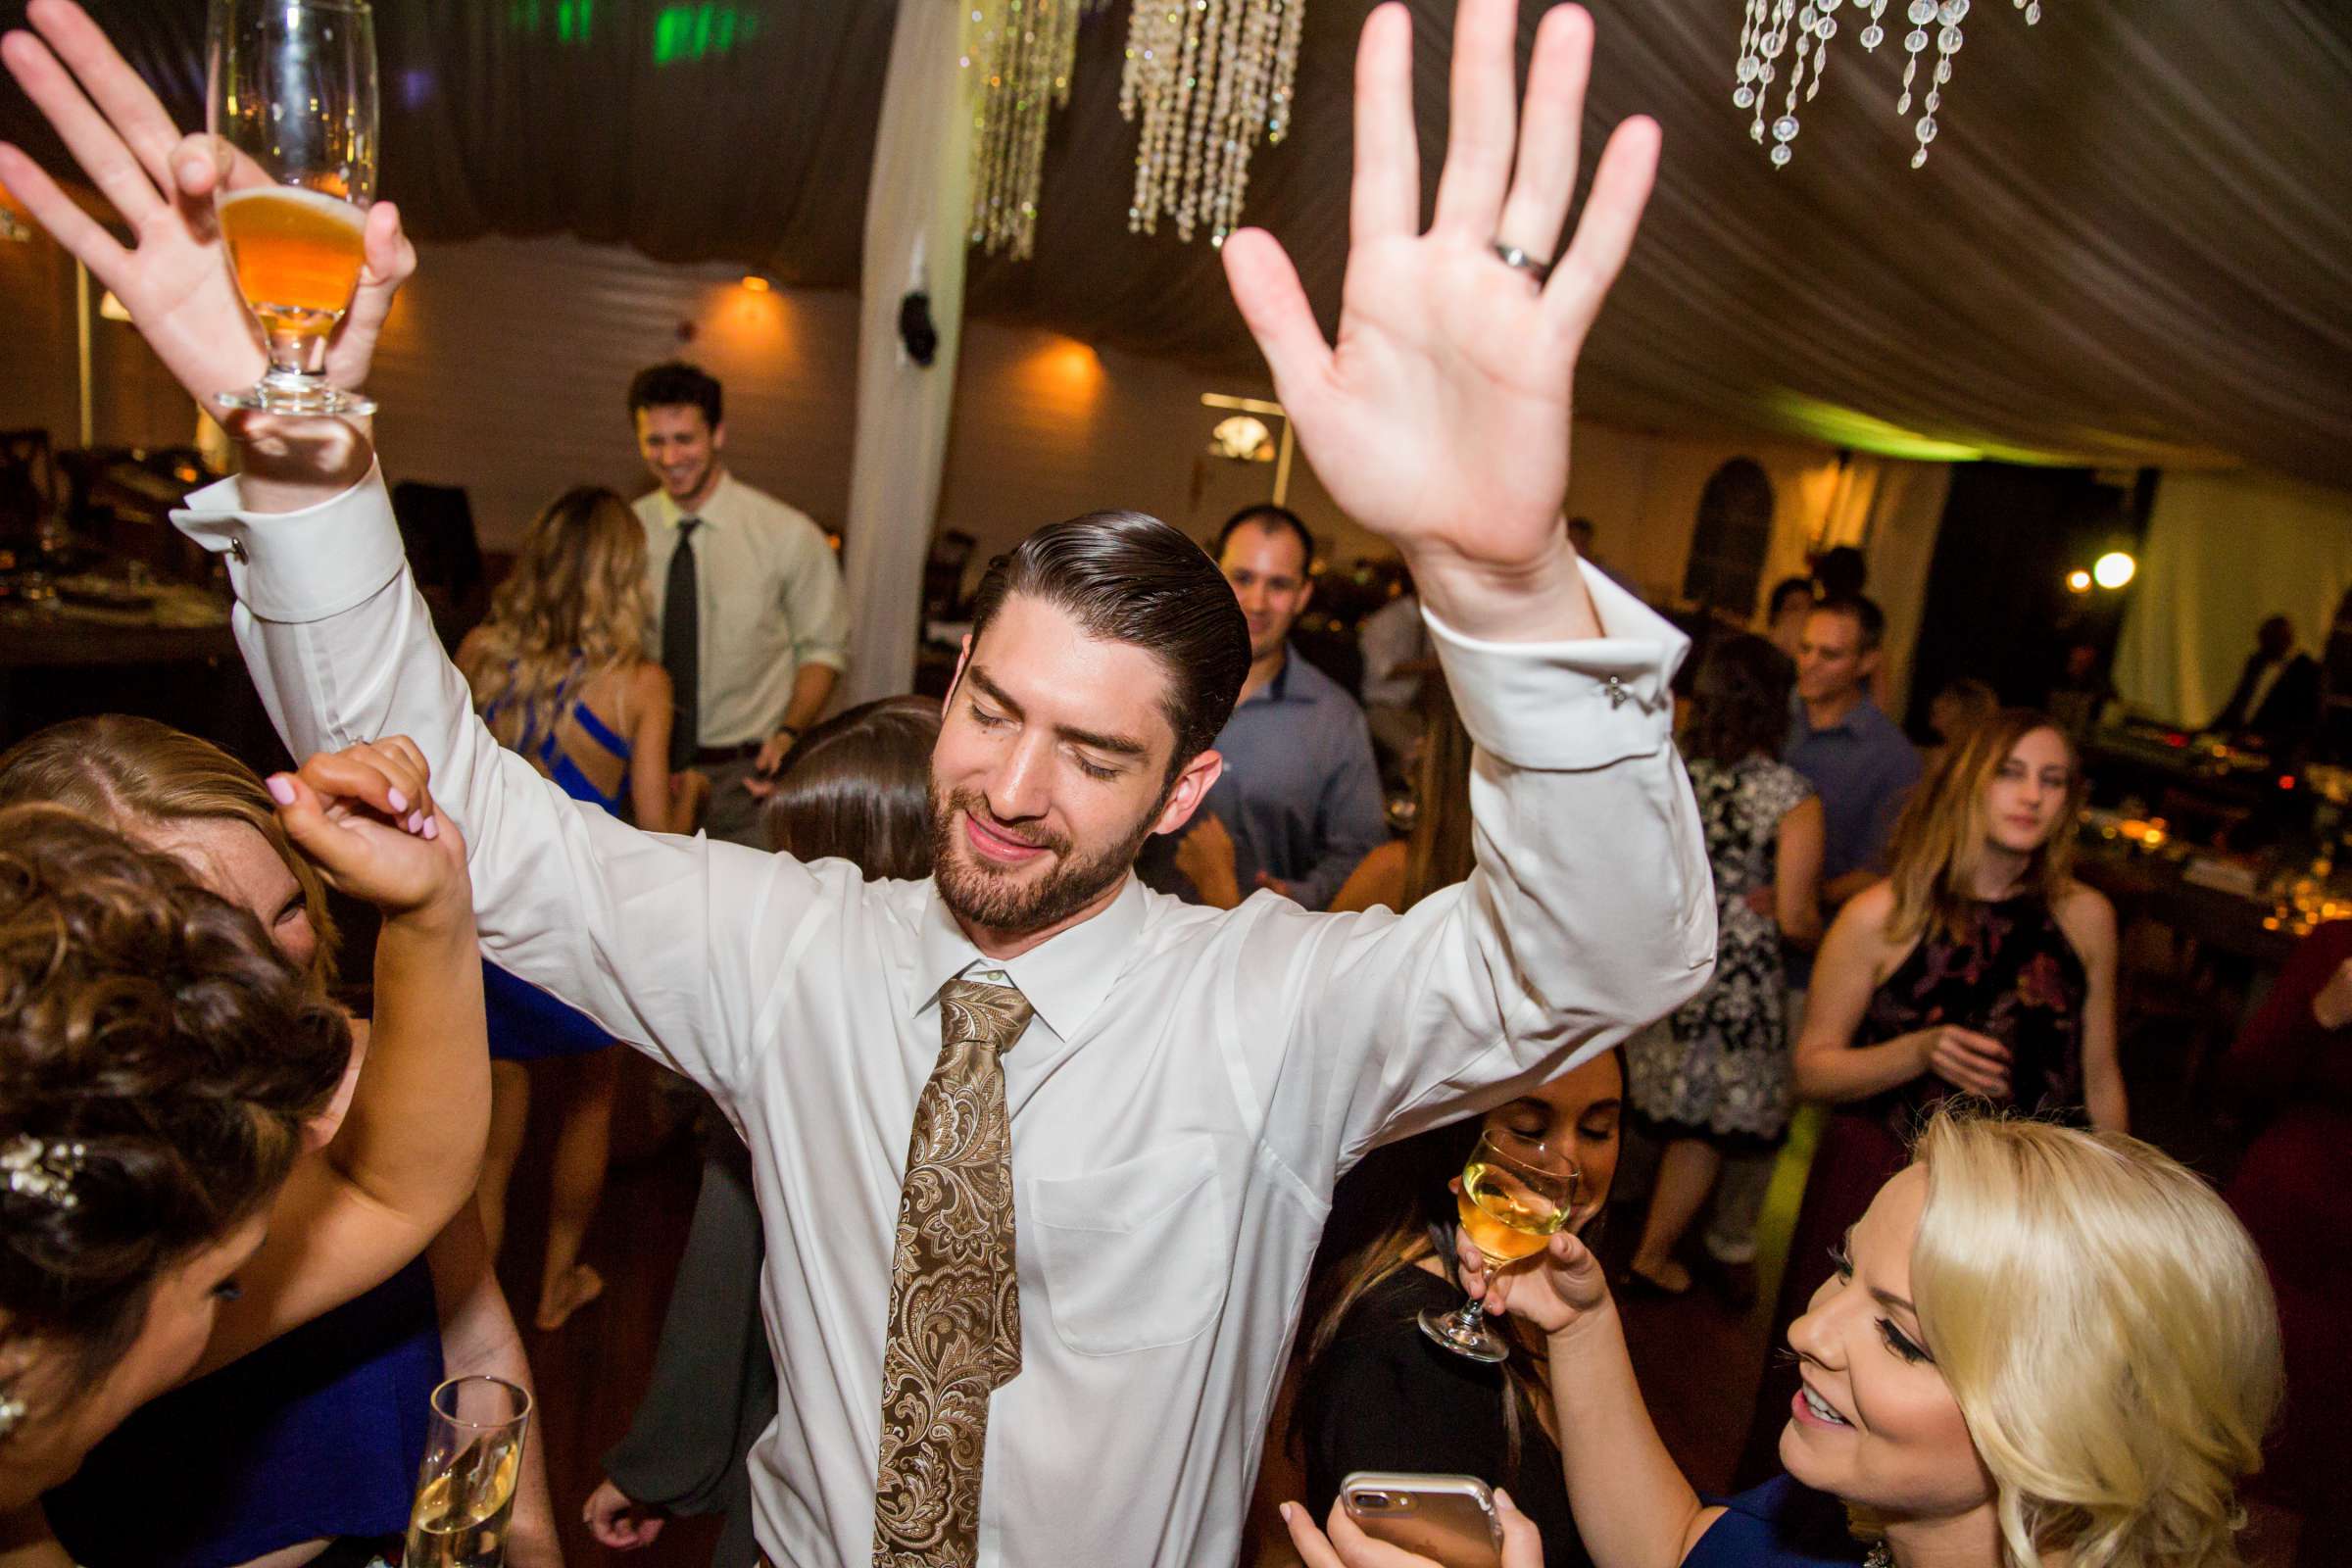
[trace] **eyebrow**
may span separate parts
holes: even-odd
[[[1151,755],[1149,745],[1141,740],[1064,725],[1054,725],[1054,732],[1061,739],[1096,750],[1119,756],[1146,760]],[[976,664],[967,668],[966,673],[974,685],[1017,719],[1027,719],[1026,711],[1018,702],[989,677],[985,670]]]
[[[1904,1298],[1882,1289],[1872,1288],[1870,1295],[1883,1305],[1900,1309],[1917,1318],[1917,1310],[1913,1302]],[[1841,1249],[1849,1263],[1853,1255],[1853,1238],[1857,1226],[1848,1225],[1841,1239]]]

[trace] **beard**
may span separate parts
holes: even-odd
[[[1128,872],[1165,804],[1165,795],[1121,840],[1097,854],[1074,858],[1070,840],[1057,836],[1026,840],[1053,857],[1049,869],[1031,882],[1020,881],[1018,872],[992,865],[976,856],[956,821],[959,810],[988,825],[997,822],[979,792],[960,789],[945,796],[934,786],[930,807],[934,879],[949,909],[967,925],[1017,937],[1057,925],[1093,903]]]

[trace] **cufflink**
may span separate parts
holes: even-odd
[[[1602,687],[1613,711],[1621,708],[1632,696],[1618,676],[1612,675],[1605,679]]]
[[[240,564],[249,564],[249,554],[247,548],[242,539],[232,539],[229,544],[229,553],[234,560]]]

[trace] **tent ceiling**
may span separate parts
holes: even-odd
[[[1610,422],[1668,431],[1782,432],[1878,451],[2123,464],[2246,462],[2352,488],[2352,12],[2325,0],[2224,7],[2207,0],[2051,0],[2037,28],[1997,0],[1978,0],[1927,168],[1909,170],[1910,129],[1891,110],[1900,46],[1861,53],[1850,9],[1788,170],[1773,171],[1727,96],[1740,15],[1732,0],[1590,0],[1600,29],[1589,147],[1615,118],[1645,110],[1666,126],[1665,172],[1630,272],[1589,348],[1580,387],[1584,410]],[[862,0],[377,0],[387,120],[385,188],[427,239],[569,231],[679,262],[725,258],[810,287],[856,283],[866,179],[894,7]],[[1207,244],[1126,232],[1134,136],[1115,111],[1126,3],[1085,23],[1073,99],[1050,140],[1035,260],[973,259],[970,310],[1217,369],[1257,365]],[[1348,74],[1365,0],[1309,0],[1296,130],[1253,164],[1249,212],[1288,244],[1328,325],[1336,317],[1345,255]],[[91,6],[183,117],[200,99],[202,0],[91,0]],[[1441,164],[1449,3],[1414,0],[1425,174]],[[0,89],[0,134],[56,157],[18,94]]]

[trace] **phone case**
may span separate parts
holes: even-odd
[[[1368,1537],[1422,1555],[1446,1568],[1500,1568],[1500,1530],[1488,1485],[1473,1476],[1360,1472],[1346,1477],[1340,1492],[1346,1512]]]

